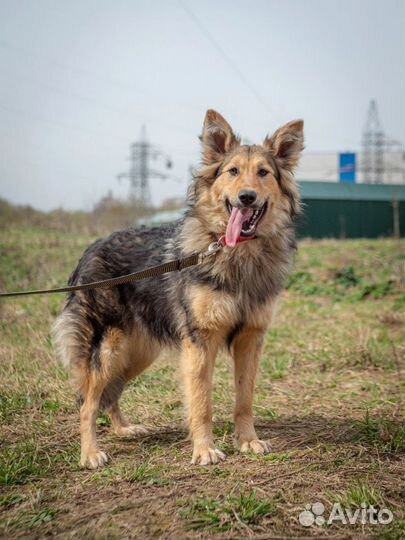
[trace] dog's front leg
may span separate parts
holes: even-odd
[[[187,338],[183,341],[182,358],[181,362],[184,381],[186,405],[189,427],[193,443],[192,463],[204,465],[215,464],[226,456],[214,446],[212,428],[212,382],[215,359],[218,347],[214,340],[209,335],[195,339]]]
[[[263,345],[264,329],[251,328],[245,330],[236,337],[233,348],[233,353],[235,368],[235,387],[236,397],[234,413],[235,431],[235,438],[237,447],[243,452],[247,452],[252,451],[256,453],[264,453],[270,450],[268,444],[264,441],[258,439],[254,426],[253,415],[253,401],[255,385],[255,381]]]

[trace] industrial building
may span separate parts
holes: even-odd
[[[298,224],[298,233],[300,237],[325,238],[373,238],[393,236],[405,237],[405,185],[361,184],[338,182],[300,181],[300,186],[303,203],[303,213]]]

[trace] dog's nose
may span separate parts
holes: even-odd
[[[238,197],[240,201],[243,205],[247,207],[252,205],[256,200],[258,194],[254,191],[248,190],[243,190],[239,193]]]

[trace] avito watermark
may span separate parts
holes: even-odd
[[[303,526],[308,527],[315,525],[319,526],[328,525],[335,523],[340,523],[343,525],[354,525],[358,523],[362,524],[379,525],[386,525],[391,523],[394,517],[392,511],[386,508],[376,508],[365,503],[361,503],[360,507],[356,509],[345,508],[339,503],[334,503],[330,514],[325,516],[325,508],[324,504],[320,502],[305,505],[305,510],[299,514],[299,521]]]

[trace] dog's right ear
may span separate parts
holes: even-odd
[[[215,162],[220,162],[225,154],[240,143],[239,139],[236,137],[227,121],[217,112],[211,109],[209,109],[206,114],[201,139],[203,147],[203,161],[205,165],[209,165]]]

